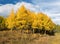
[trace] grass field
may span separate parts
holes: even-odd
[[[51,36],[38,34],[32,34],[20,33],[20,31],[15,31],[17,30],[13,31],[0,31],[0,44],[60,44],[60,33],[56,33],[55,36]]]

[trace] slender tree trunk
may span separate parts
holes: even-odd
[[[33,28],[33,32],[34,34],[34,30]]]

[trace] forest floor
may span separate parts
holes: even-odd
[[[0,44],[60,44],[60,33],[56,33],[55,36],[51,36],[38,34],[30,34],[32,33],[28,34],[24,33],[20,33],[20,31],[19,31],[13,30],[15,31],[0,31]]]

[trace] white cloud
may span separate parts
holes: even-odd
[[[36,0],[35,3],[37,5],[39,5],[40,9],[40,11],[44,12],[46,14],[50,17],[51,17],[51,18],[53,21],[54,22],[57,24],[60,24],[60,0],[55,1],[51,2],[41,2]],[[36,1],[37,1],[37,2],[36,3]]]
[[[32,11],[36,11],[37,12],[39,10],[35,9],[39,6],[35,5],[34,5],[30,3],[24,2],[20,2],[14,5],[12,4],[8,4],[0,6],[0,15],[5,15],[3,16],[8,15],[9,15],[9,14],[12,9],[13,8],[15,12],[17,11],[20,6],[21,8],[21,5],[24,5],[26,8],[31,10]]]
[[[7,13],[10,13],[11,9],[15,6],[11,4],[7,4],[5,5],[0,6],[0,15],[4,16],[9,14]]]

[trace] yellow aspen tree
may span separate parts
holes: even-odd
[[[32,22],[33,22],[35,17],[35,13],[30,11],[30,10],[25,8],[23,4],[18,10],[16,13],[16,27],[19,29],[24,29],[22,28],[27,29],[31,28]]]
[[[29,27],[30,30],[32,28],[32,24],[34,21],[35,18],[36,20],[36,14],[35,13],[28,10],[27,11],[28,16],[26,20],[27,20],[27,24]]]
[[[12,30],[14,28],[15,24],[15,16],[13,8],[10,14],[6,19],[6,24],[7,28]]]
[[[27,15],[26,13],[26,9],[23,4],[18,10],[16,13],[16,25],[17,29],[21,29],[25,28],[26,24]]]
[[[46,15],[42,13],[39,13],[38,16],[39,20],[43,21],[42,22],[42,29],[44,26],[45,30],[49,30],[53,29],[55,25],[54,24],[50,18]]]

